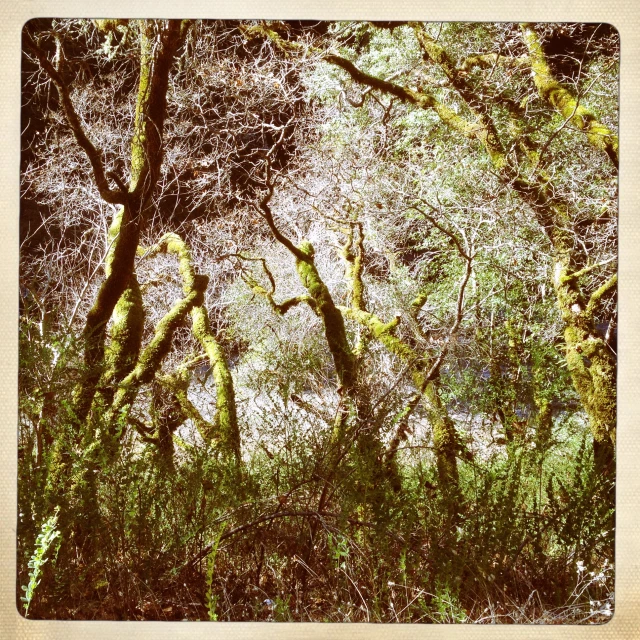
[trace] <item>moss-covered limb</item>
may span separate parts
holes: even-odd
[[[161,163],[163,135],[169,72],[180,41],[180,20],[159,21],[146,20],[140,22],[141,45],[140,76],[135,114],[134,132],[131,145],[131,178],[129,187],[130,193],[144,205],[156,185]]]
[[[466,79],[466,74],[459,70],[445,49],[434,39],[430,36],[422,23],[410,23],[426,58],[430,59],[433,63],[438,65],[445,74],[456,91],[477,119],[477,123],[474,129],[474,135],[485,147],[494,166],[498,169],[502,169],[506,164],[506,156],[490,114],[489,104],[479,96],[477,91],[469,85]]]
[[[432,428],[433,440],[433,445],[436,457],[439,482],[439,486],[444,493],[457,493],[459,486],[459,477],[457,465],[457,458],[462,449],[460,441],[454,424],[443,405],[435,385],[430,383],[424,391],[423,400],[429,422]]]
[[[594,312],[600,301],[603,296],[617,285],[617,273],[616,273],[595,291],[591,295],[587,304],[586,311],[587,314],[592,315]]]
[[[422,393],[420,390],[410,398],[407,404],[395,418],[396,427],[392,438],[385,452],[385,462],[388,464],[393,461],[402,442],[406,440],[409,433],[409,420],[417,408],[422,398]]]
[[[367,413],[365,399],[358,397],[356,391],[357,369],[357,361],[347,338],[343,315],[335,304],[328,288],[317,270],[314,259],[315,252],[311,242],[303,241],[296,249],[295,260],[296,268],[300,281],[307,291],[310,299],[308,303],[317,315],[322,319],[327,345],[332,356],[339,384],[338,392],[343,396],[335,419],[332,440],[336,446],[346,442],[347,424],[352,416],[357,431],[361,415]]]
[[[216,402],[217,410],[216,421],[217,437],[223,450],[232,454],[239,463],[240,459],[240,435],[237,419],[233,379],[221,346],[211,330],[206,307],[201,303],[193,306],[191,313],[193,334],[203,347],[211,365],[216,387]],[[164,235],[157,244],[149,250],[140,252],[149,257],[162,253],[171,253],[177,256],[185,294],[194,287],[199,277],[195,272],[190,251],[180,236],[174,233]],[[205,424],[201,424],[204,439],[210,440],[212,436]]]
[[[470,122],[459,116],[450,108],[425,92],[418,92],[365,73],[350,61],[340,56],[332,54],[328,54],[323,57],[325,61],[340,67],[349,73],[353,80],[377,90],[394,96],[405,102],[412,104],[424,109],[433,109],[444,123],[467,137],[474,138],[482,138],[483,134],[482,129],[478,124]]]
[[[365,289],[363,280],[364,262],[364,235],[362,224],[358,222],[349,226],[345,231],[347,239],[340,252],[347,263],[346,278],[350,284],[351,306],[358,311],[367,311]],[[353,351],[355,356],[359,358],[364,354],[371,337],[367,329],[363,327]]]
[[[553,424],[551,402],[546,389],[546,378],[548,374],[548,362],[536,362],[535,358],[532,373],[533,385],[533,397],[537,410],[536,439],[536,447],[543,452],[551,441]]]
[[[554,77],[544,53],[540,38],[533,25],[529,23],[523,23],[521,27],[523,38],[529,52],[529,60],[533,74],[533,79],[540,96],[576,127],[585,133],[590,144],[606,153],[617,169],[619,162],[619,144],[617,135],[598,121],[593,113],[587,108],[580,104],[580,100],[576,97]]]
[[[487,150],[494,165],[498,170],[506,166],[506,157],[503,149],[492,122],[488,115],[481,113],[476,122],[471,122],[460,116],[447,106],[429,94],[423,91],[418,92],[372,76],[360,70],[350,61],[339,56],[331,54],[325,56],[325,60],[342,68],[357,82],[397,97],[403,101],[423,109],[433,109],[444,124],[466,137],[477,139]],[[472,106],[478,106],[474,102]]]
[[[362,311],[366,311],[366,306],[364,284],[362,279],[364,267],[364,235],[361,223],[355,223],[348,228],[347,233],[347,240],[345,244],[342,248],[341,253],[348,266],[346,275],[351,287],[351,304],[354,309]],[[354,232],[357,228],[357,234]]]
[[[458,82],[459,71],[455,64],[446,51],[427,31],[423,23],[417,22],[412,22],[408,24],[412,28],[425,57],[429,59],[435,64],[439,66],[453,85]],[[469,93],[466,86],[460,85],[460,89],[463,94]]]
[[[187,245],[178,234],[172,233],[167,233],[161,237],[159,241],[153,246],[147,249],[138,246],[137,255],[148,258],[152,258],[160,254],[172,254],[177,256],[179,271],[183,285],[183,291],[186,293],[192,289],[196,280],[196,273],[192,261],[191,253]]]
[[[457,462],[457,457],[463,457],[467,460],[471,460],[471,455],[461,441],[454,424],[439,395],[437,387],[434,381],[425,381],[417,393],[412,396],[404,409],[397,417],[397,424],[394,435],[385,452],[384,457],[386,467],[391,473],[400,444],[405,440],[409,431],[409,419],[422,401],[427,414],[427,418],[432,429],[433,445],[436,461],[439,487],[443,495],[452,500],[452,513],[460,506],[455,504],[459,491],[459,476]]]
[[[299,304],[306,303],[313,309],[315,309],[313,299],[306,295],[297,296],[287,299],[281,303],[276,303],[273,296],[258,286],[259,287],[251,287],[254,292],[264,296],[268,301],[273,310],[280,315],[284,315],[292,308]]]
[[[425,380],[426,360],[393,333],[393,329],[399,324],[400,317],[396,316],[391,322],[385,323],[373,313],[341,306],[338,308],[344,316],[359,323],[365,327],[373,338],[382,343],[388,351],[396,356],[403,362],[411,367],[412,377],[417,388],[421,388],[424,384]]]
[[[83,129],[70,97],[69,90],[61,75],[54,67],[48,59],[45,52],[40,49],[32,39],[25,28],[23,35],[25,44],[36,56],[41,66],[51,79],[55,86],[68,123],[78,144],[86,154],[91,164],[95,182],[101,197],[107,202],[114,204],[125,204],[128,195],[119,189],[115,190],[110,188],[103,165],[103,152],[96,148]]]
[[[225,452],[232,453],[238,463],[241,458],[241,443],[236,411],[236,406],[233,379],[221,346],[212,332],[209,323],[208,315],[205,307],[201,305],[192,310],[193,333],[205,350],[210,362],[216,388],[216,403],[217,411],[216,418],[217,436],[221,447]]]
[[[157,445],[158,439],[153,434],[155,429],[141,420],[130,414],[129,414],[127,418],[128,423],[135,429],[143,441],[147,443]]]
[[[567,281],[572,280],[576,280],[579,278],[604,265],[614,261],[616,258],[615,257],[608,259],[601,262],[592,264],[577,271],[567,273],[563,278]]]
[[[110,340],[105,351],[105,366],[100,385],[100,390],[105,406],[111,406],[116,386],[132,371],[137,361],[142,342],[145,316],[140,288],[135,273],[131,277],[129,285],[118,301],[112,316],[113,324],[110,331]]]
[[[314,307],[313,299],[310,296],[304,295],[297,296],[287,299],[281,303],[277,303],[273,295],[273,291],[268,291],[250,276],[244,274],[243,279],[255,294],[265,298],[273,310],[279,315],[284,315],[292,308],[302,303],[308,303],[313,309]]]
[[[286,56],[294,52],[300,52],[304,50],[304,44],[283,38],[277,29],[281,31],[287,32],[288,28],[285,23],[278,21],[262,21],[258,24],[239,24],[238,27],[247,40],[258,39],[264,39],[268,40],[280,51]]]
[[[411,303],[409,312],[411,317],[415,320],[422,309],[426,303],[428,299],[428,291],[424,290],[418,293]]]
[[[314,260],[314,249],[310,242],[304,241],[297,248],[300,257],[296,256],[296,269],[301,282],[312,299],[316,310],[323,321],[328,346],[333,358],[340,386],[348,396],[353,389],[356,381],[356,361],[348,341],[342,313],[336,306],[326,285],[318,273]]]
[[[172,339],[176,329],[180,326],[191,309],[202,304],[208,280],[207,276],[196,276],[193,289],[182,299],[175,303],[168,313],[158,323],[153,338],[141,354],[135,367],[121,383],[116,393],[110,411],[109,421],[112,425],[122,418],[122,414],[128,414],[141,385],[151,382],[159,369],[164,358],[170,350]]]

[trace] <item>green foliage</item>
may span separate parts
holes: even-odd
[[[335,540],[333,535],[330,532],[327,537],[327,544],[330,555],[335,563],[336,567],[344,569],[346,565],[345,559],[349,557],[349,547],[348,540],[343,536],[338,536]]]
[[[205,576],[206,594],[205,592],[207,610],[210,622],[218,619],[216,609],[218,602],[218,596],[212,594],[212,587],[216,556],[221,537],[224,530],[224,524],[216,536],[212,545],[211,550],[207,556],[207,567]]]
[[[27,585],[22,587],[24,594],[20,599],[23,603],[25,617],[28,617],[29,612],[29,608],[35,596],[36,590],[39,584],[44,565],[48,560],[52,560],[50,565],[54,565],[57,558],[58,551],[61,543],[60,536],[60,531],[56,528],[58,521],[58,513],[59,509],[56,509],[54,514],[51,516],[42,524],[41,531],[36,540],[34,553],[28,563],[29,573],[29,581]],[[57,543],[54,542],[58,539]]]

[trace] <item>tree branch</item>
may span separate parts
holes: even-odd
[[[619,164],[618,147],[618,136],[598,121],[593,113],[584,106],[580,106],[577,98],[555,78],[550,68],[543,50],[540,38],[533,25],[529,23],[522,23],[521,28],[524,41],[529,51],[529,57],[535,85],[541,97],[545,100],[576,127],[585,133],[590,144],[596,148],[605,152],[617,169]]]
[[[587,314],[592,314],[600,300],[609,290],[616,286],[617,282],[617,272],[611,278],[595,291],[591,295],[588,302],[586,309]]]
[[[128,198],[127,190],[123,190],[119,182],[119,190],[112,190],[109,186],[105,173],[102,158],[102,152],[98,150],[87,136],[83,129],[70,97],[68,89],[61,76],[48,59],[45,53],[32,39],[29,33],[24,29],[24,37],[26,46],[36,55],[41,66],[55,85],[68,123],[78,144],[85,152],[91,164],[96,185],[102,199],[111,204],[125,204]]]

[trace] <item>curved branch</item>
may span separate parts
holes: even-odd
[[[271,180],[269,163],[267,163],[267,192],[260,202],[258,207],[253,206],[258,209],[258,213],[265,219],[275,239],[279,242],[293,254],[297,260],[307,261],[308,257],[305,253],[295,246],[291,240],[282,234],[275,224],[269,203],[274,193],[274,182]]]
[[[122,189],[122,182],[117,182],[119,190],[111,190],[106,177],[102,159],[103,154],[90,140],[83,129],[70,97],[68,89],[61,76],[48,59],[44,51],[37,46],[28,32],[24,30],[25,45],[36,55],[41,66],[54,83],[68,123],[78,144],[85,152],[91,164],[96,185],[102,199],[111,204],[125,204],[127,200],[127,191]]]
[[[417,92],[388,81],[383,80],[362,71],[350,61],[340,56],[329,54],[324,56],[324,60],[342,68],[357,82],[392,95],[407,103],[415,105],[423,109],[433,109],[440,118],[444,124],[459,132],[466,137],[478,139],[487,149],[496,168],[502,168],[505,163],[504,154],[493,131],[489,129],[486,122],[472,123],[461,117],[448,107],[432,96],[424,92]]]
[[[238,426],[233,378],[230,371],[222,348],[211,329],[207,310],[203,303],[205,300],[201,299],[190,308],[193,334],[203,347],[211,365],[216,387],[216,426],[219,431],[220,441],[224,450],[231,453],[239,463],[241,457],[241,447],[240,434]],[[203,277],[196,274],[193,266],[191,254],[187,246],[180,236],[174,233],[168,233],[153,247],[146,251],[139,248],[138,252],[148,257],[152,257],[160,253],[171,253],[177,256],[179,261],[179,271],[183,281],[183,289],[186,294],[197,286],[198,279]]]
[[[248,284],[254,293],[263,297],[267,300],[272,309],[279,315],[284,315],[291,309],[299,304],[304,303],[308,304],[314,311],[316,310],[313,298],[307,295],[300,295],[287,299],[281,303],[276,303],[273,294],[267,291],[254,280],[248,276],[243,276],[243,280]]]

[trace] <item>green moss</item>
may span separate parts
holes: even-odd
[[[269,41],[279,50],[286,55],[292,52],[300,51],[302,47],[300,43],[290,40],[285,40],[275,28],[281,27],[282,31],[287,29],[286,24],[279,22],[260,22],[259,24],[251,25],[239,24],[238,26],[247,40],[258,39],[265,39]]]
[[[227,364],[223,350],[210,329],[207,312],[203,305],[193,309],[191,313],[193,324],[193,333],[203,347],[209,359],[212,369],[216,390],[216,424],[220,444],[223,450],[232,454],[239,463],[240,459],[241,444],[236,411],[235,394],[232,375]]]
[[[351,226],[348,231],[347,242],[342,250],[342,254],[348,265],[346,274],[351,286],[351,303],[354,308],[360,310],[365,310],[364,284],[362,279],[363,271],[363,261],[364,247],[362,231],[360,227],[357,243],[356,241],[357,251],[354,251],[354,230]]]
[[[105,350],[106,326],[115,308],[133,276],[134,262],[140,228],[131,221],[131,205],[125,205],[117,210],[110,226],[109,233],[110,248],[107,254],[105,268],[106,277],[99,289],[95,301],[88,313],[83,332],[83,338],[85,345],[84,360],[86,372],[82,381],[74,391],[74,414],[79,427],[84,423],[91,407],[98,383],[103,373]],[[131,300],[122,304],[127,306]]]
[[[343,316],[335,305],[328,289],[319,274],[314,262],[314,249],[311,243],[304,240],[297,248],[306,258],[296,258],[296,267],[299,278],[313,300],[315,309],[323,321],[328,346],[333,358],[341,388],[349,395],[355,384],[355,358],[347,339]]]
[[[393,329],[399,324],[399,316],[387,323],[385,323],[374,314],[352,308],[340,307],[339,309],[346,317],[354,320],[367,328],[371,336],[379,341],[386,347],[388,351],[394,354],[404,362],[412,365],[413,375],[414,382],[418,388],[422,387],[424,383],[424,372],[425,360],[404,342],[393,334]]]
[[[146,172],[147,159],[146,155],[147,139],[147,108],[150,89],[153,59],[153,41],[149,28],[142,27],[141,34],[140,71],[138,94],[135,111],[134,134],[132,138],[130,171],[131,177],[130,190],[134,191]]]
[[[196,276],[193,288],[186,297],[176,303],[157,325],[154,336],[149,344],[141,354],[134,369],[122,382],[116,394],[111,408],[109,421],[112,434],[117,422],[123,420],[128,413],[141,385],[152,381],[164,358],[169,352],[174,332],[183,321],[192,308],[202,304],[204,292],[208,283],[208,278],[204,276]]]
[[[119,27],[123,27],[128,24],[128,20],[124,19],[94,19],[93,22],[99,31],[105,33],[109,33],[118,30]]]
[[[180,22],[171,20],[166,28],[158,31],[155,21],[141,21],[141,68],[134,129],[131,151],[131,177],[130,192],[126,202],[115,214],[109,230],[109,248],[105,266],[105,279],[100,287],[94,303],[87,315],[83,335],[85,346],[84,358],[86,371],[84,379],[74,392],[74,411],[78,425],[84,424],[89,413],[104,364],[106,326],[119,300],[128,286],[133,273],[135,256],[140,234],[140,225],[150,196],[155,186],[162,158],[161,149],[169,71],[178,42]]]
[[[429,363],[425,358],[420,356],[408,345],[392,333],[399,321],[397,317],[385,324],[374,314],[351,308],[339,307],[345,316],[365,325],[373,337],[382,343],[388,351],[395,355],[402,361],[411,366],[413,381],[419,393],[398,417],[399,429],[386,454],[386,463],[392,463],[400,441],[403,436],[402,431],[405,419],[421,398],[424,402],[427,412],[429,422],[432,428],[434,445],[441,486],[446,494],[457,494],[459,483],[457,465],[457,456],[463,452],[454,424],[442,402],[433,381],[426,378],[425,371]]]
[[[433,108],[445,124],[459,131],[468,137],[475,137],[484,145],[495,168],[501,171],[506,165],[506,157],[493,123],[488,114],[485,101],[477,95],[476,91],[468,85],[463,73],[458,69],[443,47],[429,35],[422,23],[410,23],[418,41],[426,57],[439,66],[470,110],[477,117],[477,122],[471,123],[460,117],[443,104],[435,102],[427,107]]]
[[[557,267],[555,283],[559,307],[565,322],[566,361],[574,385],[588,416],[594,440],[614,446],[616,437],[616,367],[607,346],[595,331],[593,315],[593,305],[585,303],[576,278],[569,276],[561,262]]]

